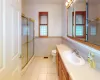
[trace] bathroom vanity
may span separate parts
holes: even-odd
[[[67,73],[67,69],[66,69],[64,64],[59,53],[58,48],[55,50],[57,51],[56,55],[57,53],[56,58],[57,70],[58,72],[59,80],[72,80],[68,72]]]
[[[100,80],[100,72],[90,67],[88,63],[86,61],[84,65],[75,65],[69,62],[65,55],[62,54],[66,54],[63,52],[68,51],[72,50],[67,46],[62,44],[61,44],[62,45],[57,45],[56,49],[57,51],[56,62],[57,66],[57,70],[59,78],[59,80]]]

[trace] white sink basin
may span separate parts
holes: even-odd
[[[71,52],[73,51],[66,51],[63,53],[63,57],[67,59],[71,64],[78,65],[84,65],[85,64],[85,60],[81,57],[79,57],[74,53]]]

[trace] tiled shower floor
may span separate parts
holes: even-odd
[[[35,57],[33,61],[24,75],[22,76],[22,80],[58,80],[58,78],[56,68],[56,64],[52,62],[52,60],[50,56],[48,59],[44,59],[43,57]]]

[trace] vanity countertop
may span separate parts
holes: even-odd
[[[74,65],[70,63],[69,62],[68,60],[63,57],[62,53],[65,51],[71,50],[70,49],[70,48],[63,44],[59,44],[61,45],[57,45],[57,48],[61,57],[63,62],[65,66],[67,71],[68,71],[69,74],[72,79],[73,80],[100,80],[100,72],[94,69],[90,68],[89,64],[88,63],[84,63],[86,64],[82,66]]]

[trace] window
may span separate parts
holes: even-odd
[[[91,26],[91,35],[96,36],[96,26]]]
[[[83,38],[85,38],[86,34],[85,36],[86,32],[85,28],[86,22],[85,23],[86,17],[86,12],[84,11],[78,11],[76,12],[75,13],[75,29],[76,27],[75,31],[76,37]]]
[[[39,12],[39,37],[48,37],[48,12]]]
[[[83,26],[79,25],[77,25],[76,28],[76,36],[83,36],[84,32],[83,31]]]

